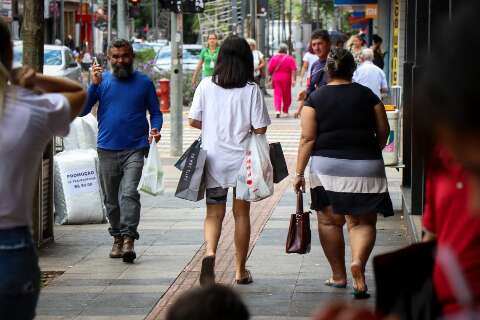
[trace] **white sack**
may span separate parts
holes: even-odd
[[[96,150],[82,150],[64,151],[54,156],[54,164],[55,190],[54,194],[55,208],[55,219],[58,224],[76,224],[103,223],[105,215],[101,192],[98,170],[98,156]]]

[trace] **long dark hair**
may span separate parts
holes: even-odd
[[[226,38],[220,48],[213,75],[213,82],[223,88],[228,89],[244,87],[249,82],[254,82],[254,67],[252,51],[246,40],[237,36],[233,35]]]

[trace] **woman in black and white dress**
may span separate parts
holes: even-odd
[[[318,214],[318,227],[321,244],[332,269],[332,277],[324,283],[329,286],[345,289],[347,282],[345,259],[345,246],[343,234],[343,224],[347,223],[352,253],[352,261],[351,268],[355,298],[364,298],[368,296],[364,273],[366,263],[375,243],[377,214],[381,213],[386,216],[393,215],[392,203],[388,192],[386,176],[381,151],[385,145],[390,130],[383,104],[375,94],[368,88],[351,81],[356,65],[351,53],[344,49],[333,49],[327,58],[326,71],[331,79],[328,85],[319,88],[306,100],[301,119],[302,131],[297,163],[297,175],[294,185],[296,192],[305,188],[304,171],[311,158],[310,181],[312,207]]]

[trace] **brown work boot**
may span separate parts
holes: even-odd
[[[123,262],[127,262],[132,263],[136,257],[136,254],[134,250],[134,238],[127,236],[125,236],[123,240]]]
[[[120,236],[115,236],[112,248],[110,254],[109,253],[110,258],[121,258],[123,255],[123,238]]]

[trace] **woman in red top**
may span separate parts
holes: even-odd
[[[292,100],[291,87],[295,86],[296,70],[296,63],[294,58],[288,54],[288,48],[286,44],[281,44],[278,53],[272,57],[268,65],[268,71],[272,78],[272,83],[274,91],[274,104],[276,112],[276,117],[279,118],[281,110],[287,117]]]

